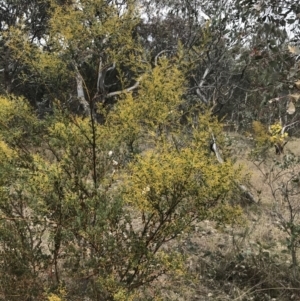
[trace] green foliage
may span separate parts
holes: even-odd
[[[221,128],[217,121],[207,113],[199,116],[197,122],[182,125],[178,122],[184,84],[183,77],[178,69],[166,60],[161,60],[161,64],[145,75],[137,93],[127,93],[107,116],[107,122],[101,126],[94,119],[76,117],[57,106],[53,114],[44,120],[39,120],[22,99],[1,98],[0,123],[2,136],[0,154],[3,159],[0,167],[1,199],[0,244],[5,253],[0,254],[1,284],[3,294],[13,300],[18,300],[23,293],[37,300],[44,292],[45,282],[48,287],[48,300],[63,300],[55,288],[64,282],[68,298],[73,300],[87,296],[95,300],[133,300],[138,288],[151,282],[164,273],[172,271],[178,275],[184,273],[184,259],[176,250],[164,251],[163,247],[175,238],[180,239],[181,234],[190,231],[192,222],[209,218],[222,222],[232,222],[241,212],[229,204],[235,197],[235,182],[240,175],[229,160],[220,165],[214,156],[210,156],[209,145],[212,130],[219,137]],[[15,292],[17,297],[11,297],[12,286]],[[82,281],[76,282],[79,277]]]
[[[240,223],[242,211],[236,204],[242,189],[240,168],[235,168],[224,148],[222,129],[213,114],[220,120],[231,120],[239,129],[253,127],[256,146],[253,153],[256,159],[267,154],[270,145],[283,146],[287,138],[276,118],[290,122],[290,130],[297,124],[297,102],[299,98],[299,67],[296,62],[299,49],[286,35],[285,24],[297,24],[297,8],[291,0],[283,1],[291,19],[286,20],[280,5],[254,4],[250,1],[222,1],[195,0],[192,4],[185,1],[127,0],[123,1],[87,0],[5,0],[1,2],[0,51],[0,299],[11,300],[151,300],[144,292],[164,279],[185,279],[187,273],[183,237],[190,239],[193,230],[204,220],[214,220],[220,228],[226,223]],[[278,183],[270,185],[281,228],[288,237],[285,246],[292,258],[294,272],[298,269],[299,229],[297,199],[298,170],[287,174],[287,168],[300,163],[289,156],[274,164],[263,180],[277,179]],[[247,282],[248,275],[263,275],[251,278],[249,292],[258,285],[252,279],[260,281],[262,290],[273,283],[264,280],[268,253],[263,252],[253,256],[253,264],[247,258],[228,260],[229,273],[223,272],[224,281]],[[224,163],[208,148],[215,137]],[[221,251],[216,262],[226,268],[226,259]],[[244,298],[236,290],[233,298]],[[249,22],[246,26],[241,26],[240,19]],[[155,299],[163,300],[162,296],[153,293]],[[292,31],[296,37],[298,29],[295,25]],[[256,201],[246,190],[247,198]],[[273,123],[268,130],[264,124]]]
[[[61,103],[70,106],[70,94],[73,96],[71,104],[75,106],[76,102],[74,95],[74,81],[79,72],[84,81],[86,97],[89,101],[98,93],[97,86],[101,81],[102,97],[107,93],[105,84],[119,90],[132,83],[148,65],[144,62],[145,57],[137,39],[133,34],[139,21],[137,8],[134,1],[129,0],[121,8],[106,1],[69,1],[65,3],[61,1],[49,0],[49,8],[47,12],[47,30],[42,37],[42,41],[37,42],[28,31],[24,30],[25,26],[25,20],[12,25],[4,34],[9,55],[22,66],[17,73],[18,82],[30,89],[31,102],[35,105],[41,104],[45,101],[51,102],[59,98]],[[109,79],[104,82],[106,69],[113,64],[117,65]],[[103,79],[99,80],[99,75],[103,71]],[[36,87],[36,91],[31,91],[32,87]],[[42,99],[37,98],[37,92]],[[129,72],[130,77],[124,76]],[[25,96],[30,91],[26,91]]]
[[[222,146],[222,128],[210,112],[199,106],[195,109],[191,104],[183,119],[182,114],[187,87],[186,72],[191,63],[182,44],[178,43],[178,53],[155,58],[154,64],[149,64],[149,53],[142,48],[137,35],[133,34],[140,22],[135,1],[128,1],[121,8],[106,1],[52,1],[50,5],[47,32],[43,46],[32,42],[32,36],[23,29],[23,21],[12,25],[5,34],[6,44],[13,58],[23,66],[17,80],[35,86],[42,86],[44,99],[38,101],[50,100],[51,113],[40,118],[24,98],[10,95],[0,97],[0,281],[1,295],[8,300],[81,300],[87,297],[93,300],[137,300],[141,289],[167,273],[180,277],[185,274],[185,257],[171,243],[176,240],[179,245],[182,235],[191,233],[193,223],[207,219],[223,223],[235,223],[241,214],[240,208],[234,205],[238,197],[235,184],[241,177],[240,170],[235,168],[229,157],[221,165],[208,148],[213,134]],[[74,99],[75,80],[79,102],[86,104],[91,114],[80,117],[67,109],[66,99]],[[197,44],[193,51],[202,51],[210,40],[208,23],[204,30],[205,42]]]
[[[116,139],[121,139],[123,143],[125,142],[133,144],[135,140],[141,142],[142,138],[144,143],[151,139],[151,134],[155,138],[157,134],[166,134],[166,131],[175,131],[179,121],[180,115],[178,110],[181,103],[184,90],[184,79],[182,74],[176,66],[171,66],[167,60],[162,60],[160,65],[155,68],[144,75],[142,82],[136,96],[130,93],[125,95],[118,104],[113,112],[107,118],[107,122],[108,126],[114,129],[118,133]]]

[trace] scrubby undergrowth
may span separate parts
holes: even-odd
[[[293,226],[298,229],[299,217],[299,209],[297,205],[289,204],[286,199],[280,199],[276,191],[280,193],[280,187],[290,180],[290,171],[297,180],[299,178],[298,162],[289,163],[291,156],[295,161],[300,154],[299,138],[291,139],[286,146],[285,154],[276,157],[274,150],[270,149],[264,160],[253,160],[249,156],[255,145],[254,141],[242,135],[230,133],[227,137],[228,145],[236,159],[236,164],[243,164],[246,171],[251,175],[250,180],[252,193],[256,195],[258,203],[251,203],[247,200],[242,200],[244,221],[242,225],[227,226],[221,229],[213,222],[205,221],[197,224],[195,233],[187,237],[180,250],[187,257],[187,276],[185,280],[180,279],[168,282],[168,286],[164,281],[156,284],[165,288],[164,295],[167,300],[197,300],[201,301],[212,300],[237,300],[246,301],[255,300],[259,301],[276,300],[300,300],[300,270],[298,264],[293,262],[290,238],[299,238],[298,232],[291,233],[288,229],[293,228],[284,217],[294,214]],[[298,255],[298,247],[296,243],[294,252]],[[294,195],[298,198],[298,191],[293,190]],[[271,185],[269,173],[273,174]],[[231,148],[232,144],[236,148]],[[275,166],[279,166],[276,171]]]

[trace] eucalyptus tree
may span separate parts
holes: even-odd
[[[299,5],[296,1],[225,1],[148,1],[143,1],[145,9],[146,20],[143,24],[143,36],[148,37],[145,43],[154,56],[162,51],[167,55],[176,49],[179,40],[183,44],[186,58],[190,65],[187,75],[190,89],[187,94],[186,108],[191,104],[203,104],[221,117],[225,116],[245,128],[249,128],[253,120],[258,119],[266,123],[271,123],[286,113],[285,106],[291,102],[287,99],[279,107],[272,104],[268,106],[268,101],[276,97],[294,93],[294,83],[297,79],[297,71],[294,67],[297,56],[288,50],[288,45],[296,47],[295,43],[298,35]]]
[[[296,105],[297,107],[298,93],[297,82],[299,78],[299,69],[297,61],[299,60],[299,53],[297,43],[299,36],[299,20],[300,6],[298,1],[290,0],[266,1],[245,1],[235,1],[236,11],[236,18],[242,24],[244,35],[248,37],[248,45],[252,63],[248,75],[248,87],[244,87],[248,97],[247,101],[253,113],[256,111],[255,118],[270,124],[281,118],[283,125],[297,120],[298,116],[298,109],[294,115]]]
[[[289,94],[295,94],[294,81],[298,79],[296,64],[297,56],[289,51],[287,46],[298,47],[295,43],[298,35],[299,5],[294,1],[270,1],[259,4],[252,1],[175,1],[121,1],[45,1],[2,1],[1,8],[2,17],[1,66],[2,91],[26,96],[33,105],[42,112],[52,110],[53,101],[58,98],[63,105],[78,113],[86,115],[93,113],[101,122],[106,112],[116,104],[119,95],[127,91],[137,91],[142,76],[154,67],[163,56],[175,60],[180,52],[181,67],[185,74],[188,86],[185,96],[186,102],[182,105],[183,113],[190,112],[192,107],[206,107],[221,118],[225,117],[245,127],[249,127],[254,119],[270,122],[278,117],[276,104],[267,105],[269,100]],[[287,98],[279,108],[283,115],[286,104],[290,103]],[[94,113],[97,106],[98,113]]]
[[[212,113],[221,116],[231,113],[235,105],[233,100],[240,101],[245,96],[238,88],[242,81],[249,62],[249,52],[242,36],[242,29],[235,16],[236,11],[232,1],[195,1],[143,1],[147,17],[144,23],[144,31],[148,30],[149,41],[147,45],[155,55],[165,50],[166,56],[181,44],[185,55],[185,59],[189,66],[186,74],[189,86],[186,96],[187,100],[184,107],[188,112],[193,106],[208,107]],[[161,33],[163,29],[167,33],[163,38]]]

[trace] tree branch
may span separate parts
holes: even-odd
[[[84,81],[80,73],[76,64],[75,62],[74,65],[76,73],[77,92],[77,96],[80,103],[83,107],[85,116],[89,116],[90,114],[90,108],[89,104],[85,98],[83,85],[83,81]]]
[[[205,82],[205,80],[210,71],[210,69],[211,68],[207,67],[196,90],[197,95],[201,98],[201,100],[205,102],[207,105],[208,101],[204,95],[202,94],[201,89],[203,86]]]
[[[105,66],[106,67],[102,67],[102,58],[100,57],[98,73],[97,86],[97,93],[98,95],[101,91],[105,91],[105,78],[108,71],[115,69],[115,61],[111,67]]]
[[[300,120],[298,120],[282,127],[281,133],[282,135],[286,132],[285,131],[287,128],[292,126],[299,122],[300,122]]]
[[[155,57],[155,66],[157,66],[159,56],[163,54],[163,53],[170,52],[172,51],[170,50],[163,50],[159,52]]]
[[[140,77],[136,83],[132,86],[128,88],[121,90],[109,93],[105,96],[108,98],[111,97],[125,93],[127,93],[135,89],[139,86],[140,82],[140,81],[142,77]]]

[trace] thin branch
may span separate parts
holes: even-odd
[[[213,134],[214,133],[211,133],[213,142],[212,141],[211,150],[214,152],[219,163],[222,163],[220,164],[224,163],[224,161],[221,156],[218,149],[216,142],[216,140]]]
[[[163,54],[163,53],[170,52],[172,51],[170,50],[163,50],[159,52],[155,57],[155,66],[157,66],[158,62],[158,60],[159,56]]]
[[[201,98],[201,100],[205,102],[205,103],[209,103],[208,102],[205,96],[202,94],[201,89],[203,86],[205,82],[206,78],[210,72],[211,71],[209,67],[207,67],[196,90],[197,95]]]
[[[300,122],[300,120],[298,120],[296,121],[284,126],[281,131],[282,136],[285,132],[285,131],[287,128],[292,126],[299,122]]]
[[[206,68],[206,69],[202,77],[201,81],[199,85],[199,89],[200,88],[202,87],[204,83],[206,78],[210,71],[210,68]]]
[[[109,93],[105,96],[108,97],[106,98],[111,97],[125,93],[127,93],[135,89],[139,86],[140,82],[140,81],[142,77],[141,76],[137,82],[136,80],[136,83],[132,86],[128,88],[121,90]]]

